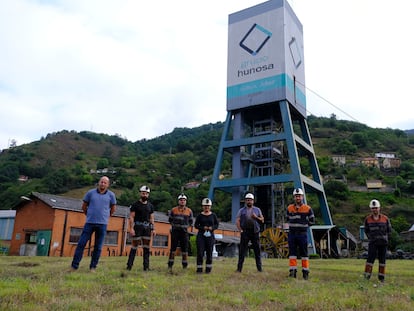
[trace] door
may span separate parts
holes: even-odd
[[[37,256],[48,256],[50,244],[51,236],[51,230],[42,230],[37,232]]]

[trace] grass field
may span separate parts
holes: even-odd
[[[193,310],[345,310],[414,310],[414,260],[388,260],[386,283],[380,287],[375,274],[369,282],[362,277],[365,261],[356,259],[311,259],[311,272],[309,281],[288,278],[288,261],[280,259],[264,259],[263,272],[257,273],[253,258],[247,258],[242,273],[235,273],[237,258],[219,258],[214,261],[212,274],[195,274],[195,258],[191,257],[189,268],[183,271],[178,256],[172,274],[167,273],[167,257],[151,257],[151,271],[142,272],[142,257],[138,257],[132,271],[125,271],[126,257],[103,257],[95,274],[88,271],[89,257],[84,258],[78,271],[69,273],[71,258],[41,257],[18,257],[0,256],[0,310]],[[377,272],[378,264],[376,260],[374,272]]]

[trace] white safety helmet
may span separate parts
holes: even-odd
[[[144,185],[140,187],[139,191],[141,192],[145,192],[150,193],[150,188],[148,186]]]
[[[369,206],[371,208],[376,208],[374,207],[379,208],[380,208],[380,202],[378,200],[374,199],[370,201]]]
[[[254,195],[252,193],[248,193],[245,195],[245,199],[253,199],[254,201]]]
[[[296,195],[303,195],[304,194],[301,188],[295,188],[293,192],[294,197]]]
[[[186,195],[182,193],[182,195],[181,193],[178,197],[178,200],[183,199],[187,200],[187,196]]]
[[[212,205],[212,201],[208,198],[204,198],[201,203],[202,206],[210,206]]]

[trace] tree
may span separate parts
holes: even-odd
[[[156,210],[162,212],[166,212],[176,205],[177,205],[176,198],[170,192],[164,191],[155,191],[151,193],[150,199],[152,203],[153,203]]]
[[[346,139],[342,139],[344,140],[340,140],[337,144],[333,146],[332,150],[334,153],[341,154],[351,155],[355,153],[357,150],[357,148],[350,140]]]
[[[196,161],[194,160],[189,160],[184,166],[184,171],[187,176],[193,176],[194,174],[194,170],[196,167]]]
[[[9,148],[15,148],[17,145],[17,141],[15,139],[11,139],[10,141]]]
[[[407,231],[410,227],[410,225],[406,219],[406,218],[400,215],[399,216],[391,218],[391,221],[392,227],[396,232],[400,233],[404,231]]]
[[[109,160],[106,158],[100,158],[97,163],[96,168],[97,169],[99,169],[108,168],[109,164]]]
[[[355,145],[361,148],[365,147],[367,144],[368,143],[368,139],[365,133],[361,132],[356,132],[358,133],[353,133],[351,137],[351,142]]]
[[[334,180],[331,180],[324,184],[324,187],[326,194],[334,198],[342,200],[346,200],[348,198],[349,194],[349,190],[347,186],[347,185],[342,182]]]
[[[5,163],[7,164],[1,167],[0,168],[0,182],[7,182],[16,181],[19,175],[19,170],[16,164],[12,163]]]
[[[71,189],[71,184],[73,180],[72,179],[69,173],[66,169],[59,169],[59,170],[51,172],[47,177],[45,180],[45,184],[48,188],[48,192],[52,194],[56,194],[63,193]]]

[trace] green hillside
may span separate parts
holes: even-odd
[[[212,174],[223,127],[223,122],[192,128],[176,128],[170,133],[153,139],[131,142],[117,136],[87,132],[64,131],[49,134],[40,140],[24,145],[4,150],[0,155],[0,209],[11,209],[19,202],[21,196],[35,191],[81,198],[86,190],[90,188],[103,174],[110,176],[112,183],[112,189],[117,193],[119,205],[128,205],[137,198],[139,185],[146,184],[152,188],[151,199],[159,211],[166,211],[176,203],[177,194],[184,190],[189,198],[189,204],[198,208],[198,203],[209,191],[209,178]],[[414,186],[411,182],[414,178],[414,136],[398,129],[370,128],[366,125],[351,121],[337,120],[333,114],[330,118],[308,117],[308,123],[333,219],[336,225],[347,227],[353,234],[358,235],[358,228],[368,211],[367,204],[374,197],[378,198],[384,206],[383,211],[389,215],[397,232],[407,230],[414,221]],[[387,170],[361,165],[361,158],[374,157],[376,153],[394,153],[401,161],[400,168]],[[214,209],[223,221],[231,220],[231,198],[223,193],[216,193]],[[380,180],[388,191],[379,193],[366,192],[366,180]],[[346,156],[346,165],[335,164],[332,159],[333,155]],[[231,168],[231,158],[229,154],[223,167],[224,173]],[[186,184],[194,181],[200,184],[197,188],[186,189]],[[28,176],[28,181],[19,181],[19,176]]]

